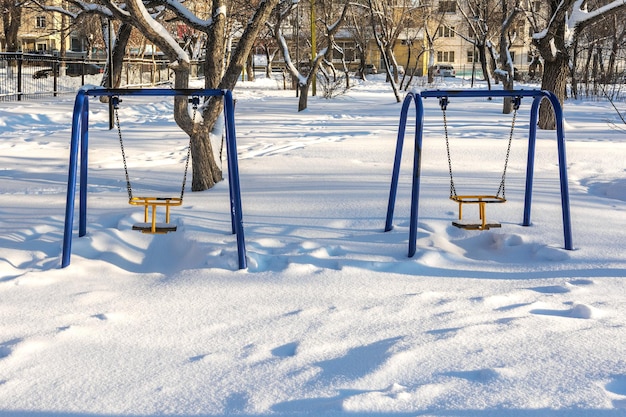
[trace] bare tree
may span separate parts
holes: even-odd
[[[568,75],[570,71],[570,63],[574,41],[584,28],[604,17],[613,14],[626,7],[624,0],[615,0],[608,2],[601,2],[605,5],[593,4],[585,0],[551,0],[544,2],[528,2],[525,8],[528,19],[534,26],[534,41],[544,61],[544,68],[542,82],[542,89],[552,91],[562,103],[565,99]],[[555,124],[554,115],[549,103],[545,99],[540,106],[539,127],[543,129],[554,129]],[[537,6],[546,10],[537,10]]]
[[[424,33],[426,51],[428,52],[427,75],[427,79],[428,83],[433,83],[434,81],[433,67],[435,63],[435,43],[440,31],[439,28],[443,27],[445,17],[445,13],[442,12],[438,13],[427,6],[427,10],[423,15],[422,26]]]
[[[500,26],[499,59],[499,68],[495,73],[497,78],[503,83],[503,88],[510,91],[514,89],[514,74],[515,70],[510,51],[510,47],[518,33],[511,29],[515,21],[517,14],[521,12],[519,5],[519,0],[511,2],[508,0],[501,0],[501,10],[502,22]],[[511,97],[505,97],[503,101],[503,113],[507,114],[511,113],[513,106]]]
[[[21,24],[22,14],[24,2],[17,0],[0,0],[0,9],[2,12],[2,19],[4,36],[6,44],[5,47],[7,52],[17,52],[20,47],[18,40],[18,34]]]
[[[461,13],[467,25],[470,37],[465,39],[473,45],[478,53],[478,60],[481,66],[482,72],[489,89],[491,89],[491,85],[492,79],[496,65],[496,58],[499,54],[496,52],[493,40],[498,37],[501,33],[507,33],[503,30],[502,9],[502,4],[498,4],[498,0],[470,0],[463,2],[458,2]]]
[[[358,78],[365,80],[367,75],[367,70],[366,66],[367,62],[367,54],[370,42],[373,36],[371,26],[368,22],[369,12],[364,0],[353,1],[348,18],[349,21],[348,30],[351,34],[354,42],[359,61],[359,65],[356,72]]]
[[[276,8],[275,15],[275,20],[270,26],[274,34],[274,37],[282,52],[285,62],[286,69],[297,82],[299,91],[299,96],[298,111],[306,110],[308,103],[308,92],[313,80],[317,75],[318,70],[323,60],[330,61],[335,44],[334,37],[345,19],[350,5],[349,2],[344,2],[332,0],[325,0],[323,6],[323,12],[321,17],[318,21],[323,29],[320,38],[320,43],[324,46],[318,50],[316,55],[311,57],[310,65],[306,74],[301,73],[302,69],[297,67],[292,60],[288,42],[283,31],[283,26],[285,26],[288,18],[297,6],[297,2],[288,0],[283,2]]]
[[[588,26],[574,39],[570,69],[571,85],[571,94],[575,99],[581,93],[580,89],[584,86],[587,94],[600,95],[612,94],[619,91],[623,75],[616,64],[624,50],[623,46],[626,40],[626,25],[624,21],[626,11],[622,10],[606,17]],[[607,87],[603,89],[603,85]]]
[[[375,41],[381,55],[383,64],[388,75],[388,80],[392,88],[397,101],[401,101],[398,84],[399,80],[398,66],[394,52],[394,47],[398,38],[412,20],[413,15],[416,10],[416,6],[413,1],[407,0],[402,0],[394,2],[390,2],[383,0],[368,0],[368,5],[370,12],[370,20]]]
[[[170,22],[180,22],[201,33],[206,38],[205,47],[206,60],[205,75],[205,87],[212,89],[232,89],[236,84],[255,41],[258,33],[279,0],[258,0],[249,2],[251,14],[245,26],[241,28],[236,49],[230,55],[230,59],[225,61],[227,41],[232,37],[233,28],[227,30],[227,11],[230,4],[227,0],[211,0],[208,5],[209,17],[205,18],[196,15],[177,0],[157,0],[147,5],[140,0],[129,0],[119,5],[113,0],[99,0],[98,4],[86,3],[80,0],[69,0],[78,12],[63,11],[74,16],[79,13],[97,13],[107,21],[114,19],[121,22],[116,36],[114,53],[123,56],[130,32],[129,27],[135,27],[152,43],[158,47],[171,62],[170,67],[174,74],[174,88],[185,88],[189,87],[190,67],[190,57],[166,29],[163,19],[167,17]],[[183,97],[174,97],[174,117],[177,123],[191,138],[192,169],[193,173],[192,191],[206,190],[222,179],[222,173],[216,161],[209,138],[222,110],[222,99],[214,97],[202,105],[200,120],[191,120],[188,100]],[[118,58],[114,58],[114,64],[123,62]],[[112,68],[115,74],[119,74],[118,68]]]

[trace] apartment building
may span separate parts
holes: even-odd
[[[473,40],[476,35],[471,26],[484,30],[488,30],[486,38],[495,44],[499,43],[499,33],[494,31],[498,26],[498,13],[491,11],[484,13],[492,19],[486,23],[483,16],[470,16],[464,1],[446,0],[434,1],[431,10],[434,17],[430,19],[431,31],[434,35],[434,54],[432,62],[450,64],[454,66],[458,74],[467,75],[476,69],[480,70],[479,55],[474,45]],[[524,15],[520,14],[509,31],[513,41],[510,47],[510,53],[515,68],[519,71],[526,72],[532,59],[532,33]],[[541,8],[541,1],[533,2],[533,7]],[[429,58],[424,61],[429,63]]]
[[[467,19],[474,19],[471,23],[475,25],[484,24],[481,16],[468,16],[466,2],[453,0],[431,0],[420,2],[420,6],[428,7],[429,15],[426,20],[414,19],[413,26],[402,31],[393,48],[397,63],[409,71],[415,70],[418,75],[426,74],[430,63],[445,63],[454,65],[458,75],[470,75],[474,69],[480,69],[477,52],[472,41],[474,34]],[[86,49],[86,41],[77,33],[64,31],[68,23],[61,14],[44,11],[33,4],[24,7],[18,41],[22,52],[55,53],[63,49],[67,51],[82,51]],[[523,16],[519,17],[513,28],[515,34],[513,44],[510,49],[515,67],[520,71],[526,71],[531,58],[531,37],[528,25]],[[349,30],[342,30],[336,39],[345,53],[344,58],[352,70],[358,65],[359,58],[355,51],[356,47]],[[367,53],[366,61],[380,69],[384,67],[375,43],[371,41]],[[424,22],[427,26],[434,38],[433,50],[427,43],[424,34]],[[64,0],[43,0],[47,6],[60,6],[64,4]],[[0,31],[0,51],[6,51],[6,41]],[[490,34],[491,38],[496,44],[499,40],[496,34]],[[542,1],[531,2],[534,7],[540,8]],[[303,47],[302,55],[307,54]],[[333,59],[339,61],[339,55]],[[291,37],[296,37],[294,32]]]
[[[71,19],[65,15],[58,13],[43,10],[39,5],[51,7],[70,7],[65,0],[41,0],[37,3],[27,3],[22,6],[21,22],[18,34],[18,51],[26,53],[57,54],[62,50],[79,52],[87,49],[88,42],[85,38],[86,34],[71,30]],[[2,20],[0,20],[0,52],[6,51],[7,47]],[[86,32],[85,28],[79,28],[82,32]],[[91,34],[92,39],[96,34]]]

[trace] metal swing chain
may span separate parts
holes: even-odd
[[[499,187],[496,196],[502,195],[502,198],[505,199],[505,180],[511,148],[517,113],[521,103],[521,97],[514,97],[514,110],[507,149],[504,167]],[[446,143],[450,180],[450,198],[457,197],[452,170],[451,155],[450,151],[446,110],[448,102],[448,97],[440,97],[439,101],[442,109],[444,125],[444,130]]]
[[[514,110],[510,132],[507,150],[501,181],[496,196],[500,196],[501,193],[503,199],[506,199],[505,194],[505,180],[511,148],[514,130],[516,121],[517,113],[521,103],[521,97],[517,96],[518,97],[514,97],[514,102],[513,106]]]
[[[449,141],[447,119],[446,114],[446,110],[448,102],[448,97],[439,97],[439,103],[441,107],[443,115],[444,129],[445,138],[447,154],[448,163],[450,180],[450,198],[457,197],[457,193],[455,187],[453,176],[452,167],[450,148]]]
[[[117,127],[118,135],[122,156],[129,201],[133,200],[132,186],[130,181],[122,135],[118,112],[120,99],[115,96],[111,97],[114,110],[115,119],[115,123]],[[183,180],[181,191],[180,199],[183,200],[191,152],[191,134],[186,158]],[[196,117],[199,101],[199,97],[192,97],[193,109],[192,121],[194,121]]]
[[[190,133],[190,138],[188,148],[185,165],[183,180],[181,190],[180,199],[182,202],[184,195],[185,189],[190,158],[191,154],[192,136]],[[196,116],[199,102],[199,96],[194,96],[191,100],[193,107],[192,122],[192,126],[195,121]]]
[[[110,99],[114,110],[115,119],[115,123],[117,127],[119,140],[120,144],[123,161],[128,197],[129,195],[129,202],[132,201],[133,197],[131,182],[130,182],[126,158],[121,129],[118,112],[120,99],[116,96],[112,96]]]

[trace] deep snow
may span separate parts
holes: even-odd
[[[435,100],[427,100],[417,255],[407,259],[411,142],[406,146],[393,232],[383,232],[400,107],[383,81],[375,78],[332,100],[310,98],[308,111],[297,113],[295,92],[278,90],[271,82],[243,83],[237,90],[237,130],[248,269],[238,272],[235,238],[230,232],[227,182],[203,193],[186,192],[184,205],[171,214],[180,231],[156,237],[131,231],[132,224],[143,220],[139,209],[128,205],[117,132],[108,132],[106,107],[94,100],[91,106],[88,236],[74,239],[70,267],[60,270],[70,128],[73,97],[0,104],[0,417],[219,416],[429,416],[614,417],[626,415],[626,300],[624,280],[626,276],[626,135],[608,125],[618,118],[608,103],[600,101],[570,101],[565,104],[568,166],[574,250],[564,251],[555,133],[539,131],[531,227],[521,227],[530,101],[523,102],[507,172],[507,203],[486,209],[489,217],[502,222],[502,228],[481,232],[460,230],[450,225],[458,209],[448,198],[449,176],[440,110]],[[125,98],[121,114],[130,173],[137,190],[179,194],[187,140],[173,124],[170,99]],[[500,180],[510,121],[497,100],[453,100],[448,110],[453,166],[458,189],[493,194]],[[434,87],[468,87],[458,80]]]

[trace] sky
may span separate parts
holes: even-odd
[[[507,171],[506,203],[487,206],[488,219],[502,226],[481,232],[456,228],[457,205],[449,199],[449,172],[441,112],[435,99],[426,99],[417,248],[415,256],[407,257],[413,140],[406,140],[392,231],[383,232],[401,107],[379,74],[332,99],[310,98],[308,110],[298,113],[296,92],[280,90],[282,83],[269,80],[241,83],[235,88],[237,144],[248,268],[238,270],[236,237],[231,234],[227,180],[207,192],[186,192],[182,206],[171,209],[176,232],[155,236],[131,230],[133,224],[144,221],[141,208],[129,205],[117,131],[109,131],[106,105],[91,101],[87,235],[79,238],[75,226],[70,266],[60,269],[66,196],[73,95],[0,105],[0,417],[238,416],[489,417],[619,417],[626,415],[626,255],[626,137],[611,103],[597,99],[568,100],[565,105],[566,145],[574,250],[564,250],[555,131],[538,131],[531,225],[522,227],[530,103],[526,98],[519,111]],[[188,140],[173,122],[171,98],[124,98],[120,114],[129,174],[136,194],[179,195]],[[453,99],[448,108],[450,156],[457,192],[491,194],[497,191],[505,160],[511,115],[503,115],[499,99]],[[423,88],[470,88],[464,79],[441,79]],[[464,217],[477,218],[475,207],[466,207]]]

